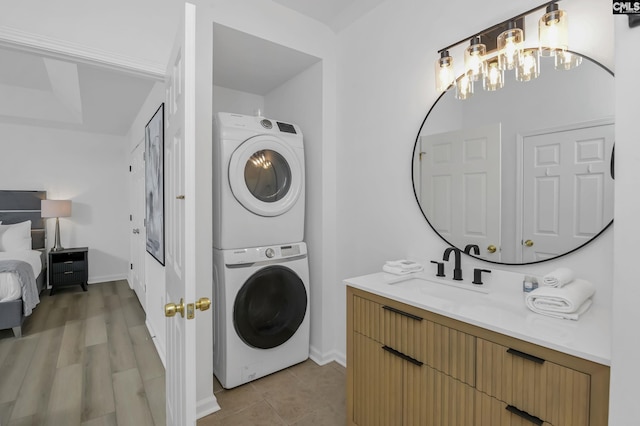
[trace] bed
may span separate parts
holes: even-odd
[[[20,260],[30,265],[35,277],[35,290],[28,288],[29,293],[35,292],[38,296],[46,284],[45,231],[44,221],[41,217],[40,205],[42,199],[46,199],[46,191],[16,191],[0,190],[0,226],[6,233],[7,225],[11,225],[12,230],[28,226],[24,223],[30,220],[30,230],[26,231],[31,238],[31,250],[26,249],[18,251],[9,250],[0,252],[0,260]],[[0,303],[0,330],[11,328],[17,338],[22,336],[22,325],[30,310],[32,302],[27,304],[24,303],[21,290],[16,290],[16,273],[0,272],[0,296],[4,299]]]

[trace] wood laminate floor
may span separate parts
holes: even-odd
[[[145,314],[135,294],[124,280],[89,285],[86,293],[79,286],[61,290],[51,297],[46,290],[40,296],[41,302],[23,325],[23,338],[15,339],[11,330],[0,330],[0,426],[50,425],[55,426],[165,425],[165,396],[164,369],[145,324]],[[199,426],[219,425],[250,426],[295,425],[341,426],[346,423],[345,368],[335,363],[320,366],[310,360],[231,390],[224,390],[214,377],[214,391],[222,410],[198,421]]]
[[[79,286],[62,289],[52,296],[46,290],[40,295],[41,301],[23,325],[23,338],[15,339],[11,329],[0,331],[0,426],[46,425],[59,426],[87,425],[165,425],[164,368],[145,325],[145,314],[135,294],[124,280],[89,285],[86,293]]]

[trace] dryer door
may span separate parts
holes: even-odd
[[[235,329],[239,337],[248,345],[256,348],[267,349],[279,346],[287,341],[294,335],[304,319],[307,309],[307,294],[304,284],[298,275],[290,269],[279,265],[274,265],[262,269],[254,274],[247,280],[238,293],[235,300],[233,316]]]
[[[246,209],[260,216],[277,216],[287,212],[295,204],[304,186],[304,176],[303,165],[293,150],[282,140],[274,136],[266,135],[260,135],[248,139],[233,152],[230,159],[228,176],[231,189],[234,196]]]

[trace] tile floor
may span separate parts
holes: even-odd
[[[198,421],[198,426],[232,426],[313,425],[322,426],[341,426],[346,424],[346,369],[335,362],[320,366],[308,359],[307,361],[266,377],[230,390],[224,390],[214,378],[214,393],[222,410]]]

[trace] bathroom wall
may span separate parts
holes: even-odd
[[[426,223],[415,201],[411,180],[411,158],[416,135],[424,117],[436,98],[433,65],[437,57],[437,50],[516,14],[539,5],[538,1],[507,2],[495,0],[474,3],[457,0],[445,3],[428,3],[418,0],[395,0],[386,2],[339,34],[338,53],[338,176],[337,279],[380,271],[384,260],[409,257],[424,261],[441,258],[445,245]],[[561,5],[570,15],[571,42],[575,49],[613,68],[613,20],[609,3],[598,0],[564,0]],[[525,267],[499,267],[506,270],[543,274],[559,265],[573,267],[583,277],[593,281],[598,287],[598,304],[610,302],[613,279],[613,232],[611,228],[596,241],[578,252],[558,260]],[[336,324],[344,324],[344,286],[336,292]],[[344,327],[337,327],[338,351],[345,351]],[[481,263],[465,256],[463,264],[465,274]],[[490,269],[497,265],[481,264]]]
[[[640,383],[640,367],[638,363],[638,353],[640,353],[640,340],[638,336],[638,326],[640,322],[640,310],[638,306],[640,295],[637,240],[640,235],[640,139],[638,129],[638,99],[640,99],[640,87],[637,82],[640,71],[640,58],[636,53],[640,44],[640,28],[629,28],[626,16],[615,17],[616,65],[616,166],[614,248],[614,271],[615,277],[613,290],[612,357],[610,402],[610,425],[627,425],[635,423],[640,416],[640,404],[638,404],[638,383]]]

